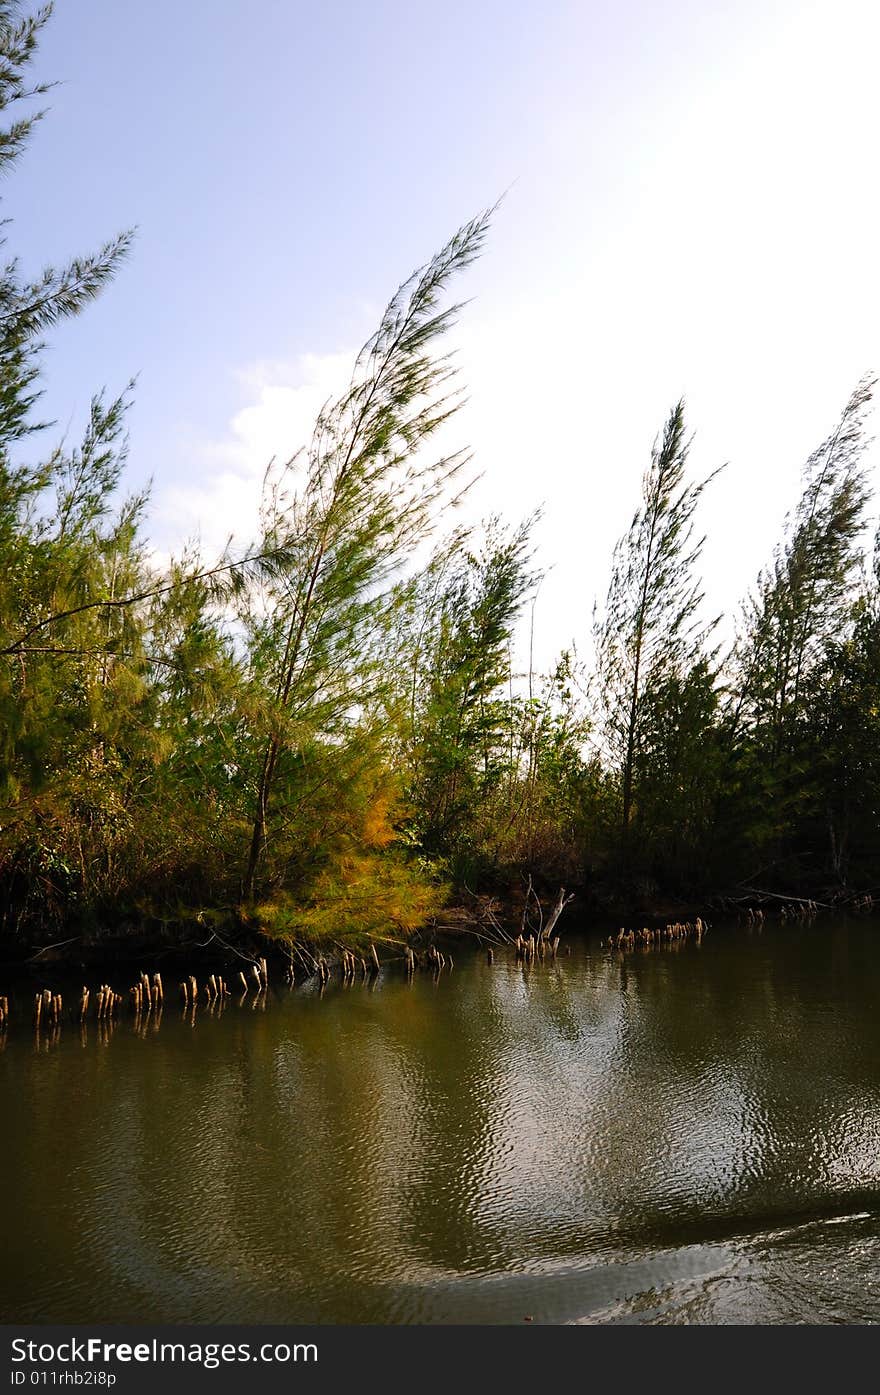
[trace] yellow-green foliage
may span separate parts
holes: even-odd
[[[445,887],[432,884],[393,853],[349,853],[335,860],[317,875],[304,900],[285,892],[256,906],[255,913],[264,932],[280,938],[299,939],[315,943],[331,941],[353,947],[367,939],[397,940],[408,937],[441,908],[446,891]]]
[[[423,863],[409,862],[396,841],[400,807],[393,780],[380,776],[366,783],[370,790],[349,790],[350,800],[346,818],[317,868],[294,889],[280,889],[254,906],[254,914],[263,930],[275,936],[317,943],[331,941],[350,946],[368,939],[400,939],[415,933],[441,906],[448,888],[437,883]]]

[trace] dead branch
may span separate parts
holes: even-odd
[[[549,939],[564,909],[575,898],[573,893],[566,894],[564,887],[560,887],[557,899],[543,932],[541,937],[545,941]]]

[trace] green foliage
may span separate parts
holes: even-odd
[[[378,329],[359,354],[348,391],[320,414],[305,458],[295,457],[278,480],[270,480],[264,507],[263,552],[286,548],[286,563],[265,567],[257,597],[246,596],[240,613],[247,628],[252,677],[263,693],[265,736],[253,777],[253,827],[242,889],[247,900],[255,896],[277,802],[288,820],[303,803],[295,787],[303,745],[316,738],[326,741],[344,741],[350,728],[361,723],[381,678],[375,643],[395,602],[394,582],[408,556],[432,530],[435,513],[467,460],[463,452],[433,456],[426,449],[439,427],[451,419],[459,405],[450,358],[436,347],[452,326],[459,306],[441,308],[441,297],[450,279],[471,264],[483,245],[489,222],[487,213],[464,226],[429,263],[404,283],[388,305]],[[273,868],[262,870],[271,882]]]
[[[727,692],[721,727],[724,762],[723,787],[718,800],[718,818],[726,833],[726,845],[750,876],[756,868],[790,886],[822,877],[840,881],[843,871],[840,816],[834,813],[848,780],[835,789],[835,729],[843,720],[847,683],[844,679],[857,633],[866,634],[856,599],[868,491],[865,470],[865,422],[874,384],[867,378],[858,385],[833,432],[806,461],[802,495],[773,559],[744,608],[741,632],[728,665]],[[833,696],[838,705],[835,716],[828,707]]]
[[[637,823],[642,863],[656,881],[684,889],[703,889],[715,852],[714,827],[722,763],[719,723],[719,695],[713,668],[706,657],[698,658],[688,670],[658,674],[646,688],[641,710],[640,741],[636,757],[635,784],[638,791]]]
[[[529,569],[528,523],[507,536],[497,523],[492,523],[480,554],[460,545],[445,549],[426,571],[407,618],[405,644],[396,661],[410,677],[405,756],[408,769],[408,798],[418,813],[415,828],[419,845],[442,858],[471,844],[481,804],[509,773],[510,706],[499,696],[510,683],[510,647],[513,629],[524,599],[535,580]]]
[[[604,614],[595,627],[598,672],[606,742],[613,766],[619,775],[622,837],[625,846],[640,799],[639,776],[649,766],[648,742],[657,738],[657,722],[664,695],[678,702],[689,671],[698,664],[708,629],[699,622],[703,593],[693,571],[705,540],[693,538],[693,517],[702,493],[717,471],[698,484],[685,481],[689,444],[685,436],[684,404],[680,401],[672,410],[653,449],[650,466],[644,477],[641,504],[628,530],[617,544]]]
[[[733,700],[731,706],[731,737],[736,738],[745,727],[774,758],[784,750],[790,728],[799,719],[806,681],[823,654],[824,646],[846,626],[860,554],[858,543],[868,497],[864,465],[865,440],[864,423],[875,383],[865,378],[852,395],[835,430],[810,457],[805,467],[802,497],[770,567],[759,577],[757,591],[746,604],[742,635],[734,654]]]

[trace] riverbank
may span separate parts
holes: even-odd
[[[755,889],[721,892],[697,899],[652,895],[597,894],[581,888],[571,894],[562,888],[552,894],[543,886],[538,895],[528,877],[521,887],[495,895],[464,896],[412,931],[392,926],[382,931],[352,933],[343,928],[321,937],[294,939],[236,908],[197,910],[170,917],[121,915],[116,924],[91,924],[43,941],[35,931],[0,943],[0,972],[44,976],[47,969],[61,974],[125,972],[149,964],[172,979],[183,973],[224,972],[235,980],[241,967],[266,959],[276,979],[291,976],[300,979],[337,971],[349,955],[356,961],[405,964],[410,954],[423,959],[435,944],[453,953],[455,945],[498,946],[513,943],[519,934],[541,937],[558,926],[563,934],[572,926],[591,929],[601,936],[619,932],[726,916],[745,919],[753,912],[785,918],[797,917],[800,908],[868,913],[876,906],[874,892],[826,892],[816,898]]]
[[[320,965],[337,965],[347,955],[372,962],[374,955],[403,962],[409,953],[422,954],[439,941],[475,941],[480,944],[510,943],[519,932],[539,935],[553,927],[571,904],[576,903],[583,919],[584,900],[560,887],[552,897],[543,889],[539,897],[530,877],[524,880],[523,889],[495,896],[466,894],[412,928],[377,917],[369,930],[342,922],[328,931],[296,936],[280,928],[263,914],[240,907],[181,908],[172,916],[140,911],[77,926],[71,923],[68,934],[53,933],[51,939],[41,936],[37,926],[22,930],[14,939],[0,937],[0,968],[40,964],[72,969],[122,969],[148,960],[169,968],[218,963],[232,970],[237,960],[251,963],[265,957],[273,967],[300,976],[320,973]]]

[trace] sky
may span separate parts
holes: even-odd
[[[137,226],[135,250],[114,283],[84,315],[54,331],[46,361],[46,408],[69,437],[78,434],[95,390],[119,391],[135,375],[129,483],[153,482],[149,535],[161,554],[199,537],[206,554],[253,534],[265,465],[306,443],[316,408],[344,382],[351,360],[399,283],[463,222],[504,194],[484,255],[455,291],[469,300],[453,338],[469,400],[452,427],[453,443],[472,448],[478,481],[468,500],[469,516],[518,520],[542,508],[534,539],[544,577],[535,610],[535,659],[543,666],[571,642],[587,653],[594,600],[604,597],[612,546],[632,517],[653,440],[674,401],[685,396],[695,478],[726,463],[701,506],[707,608],[732,614],[777,541],[809,451],[829,432],[859,377],[880,368],[880,194],[876,174],[880,87],[876,80],[880,9],[872,0],[488,0],[254,1],[60,0],[40,47],[38,76],[60,79],[32,146],[4,189],[10,247],[29,269],[92,249],[122,228]]]

